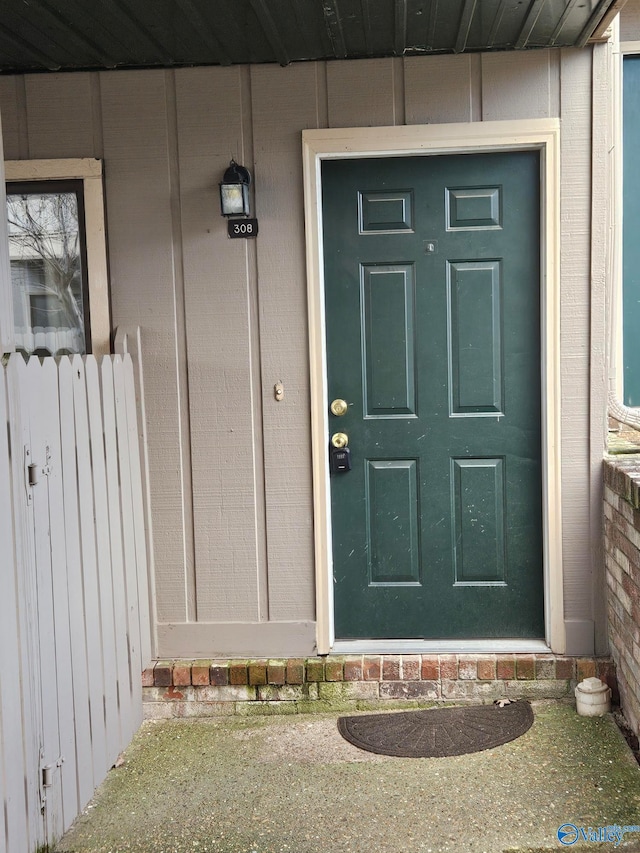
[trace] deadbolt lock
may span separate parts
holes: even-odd
[[[339,417],[344,415],[348,409],[348,405],[346,401],[338,398],[332,401],[330,408],[332,414]]]

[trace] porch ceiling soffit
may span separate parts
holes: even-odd
[[[0,20],[0,74],[45,71],[263,63],[287,64],[297,61],[365,58],[575,46],[582,47],[592,38],[598,38],[626,0],[152,0],[4,0]]]

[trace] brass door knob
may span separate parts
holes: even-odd
[[[334,415],[339,417],[344,415],[348,409],[348,405],[346,401],[338,398],[333,400],[330,406],[330,410]]]
[[[331,443],[333,447],[338,448],[345,448],[348,444],[348,437],[345,433],[339,432],[332,435],[331,439]]]

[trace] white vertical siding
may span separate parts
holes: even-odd
[[[555,117],[559,115],[559,51],[528,51],[523,53],[503,52],[482,55],[482,120],[540,118]],[[587,101],[586,108],[588,113],[589,105]]]
[[[330,62],[326,64],[328,105],[329,107],[328,126],[333,128],[354,126],[382,126],[395,124],[395,102],[394,65],[392,61],[384,59],[372,59],[357,62],[341,63]]]
[[[145,350],[147,419],[160,655],[176,652],[171,639],[180,627],[181,648],[222,654],[233,653],[238,623],[247,623],[247,636],[260,624],[289,623],[292,636],[315,615],[305,268],[300,137],[304,127],[438,123],[559,116],[562,121],[562,312],[564,569],[566,617],[585,626],[592,618],[589,492],[596,469],[589,470],[589,419],[599,397],[590,400],[591,99],[592,51],[588,49],[298,64],[285,68],[262,66],[0,78],[0,108],[7,121],[5,140],[7,157],[104,155],[113,322],[141,325]],[[232,155],[253,171],[260,233],[256,241],[229,240],[218,207],[217,185]],[[284,382],[285,400],[276,403],[272,385]]]
[[[640,0],[628,0],[620,15],[620,42],[640,41]]]
[[[164,73],[141,71],[101,75],[101,106],[106,177],[107,230],[109,239],[112,312],[114,325],[140,325],[143,331],[143,342],[153,368],[146,374],[146,398],[150,451],[153,462],[150,474],[153,494],[156,547],[163,558],[158,561],[157,609],[160,621],[184,621],[187,616],[185,572],[186,534],[184,523],[184,503],[191,498],[184,490],[181,442],[190,440],[182,435],[180,409],[185,404],[184,391],[178,380],[173,235],[170,207],[170,183],[165,81]],[[139,317],[140,322],[131,324],[128,318]]]
[[[25,87],[28,116],[29,158],[40,159],[63,157],[84,157],[95,156],[91,91],[91,74],[72,75],[68,81],[60,74],[25,76]]]
[[[433,56],[427,65],[421,58],[409,58],[404,61],[406,124],[469,122],[478,119],[481,107],[481,91],[480,56],[469,55]]]
[[[590,418],[589,392],[590,374],[590,315],[591,183],[591,73],[592,55],[590,51],[563,50],[561,54],[561,85],[562,117],[561,158],[563,166],[561,190],[561,212],[563,231],[561,250],[562,420],[563,558],[566,619],[582,622],[592,620],[592,584],[586,581],[592,572],[589,527],[590,500],[588,423]],[[584,430],[575,428],[579,424],[585,426]]]
[[[147,574],[144,544],[143,514],[133,368],[130,356],[113,358],[114,381],[110,381],[111,359],[104,359],[102,383],[95,358],[29,359],[14,354],[0,371],[0,422],[10,424],[10,443],[5,430],[0,430],[0,527],[4,557],[0,603],[0,800],[0,852],[28,853],[59,838],[83,808],[141,722],[142,713],[140,672],[149,662]],[[34,466],[35,482],[29,486],[27,465]],[[46,767],[51,784],[44,785],[43,771]]]
[[[607,408],[602,404],[607,398],[609,383],[609,348],[607,324],[611,322],[608,316],[611,289],[612,251],[611,224],[615,207],[616,188],[614,182],[615,131],[614,118],[617,114],[617,106],[612,95],[612,81],[615,77],[618,59],[612,44],[604,44],[594,50],[592,100],[593,134],[592,155],[591,282],[590,338],[591,342],[590,386],[591,391],[590,438],[591,557],[594,574],[593,619],[595,626],[595,650],[598,655],[608,652],[607,609],[607,596],[598,594],[598,590],[606,588],[604,521],[602,509],[604,494],[602,470],[602,455],[607,443]]]
[[[257,253],[265,465],[266,514],[270,617],[274,620],[313,619],[314,607],[310,448],[310,420],[305,250],[300,129],[315,126],[318,114],[316,64],[300,64],[289,68],[252,66],[251,72],[253,112],[253,138],[257,202],[262,237],[258,238]],[[286,394],[282,402],[274,401],[274,383],[282,380]]]
[[[245,146],[251,130],[243,126],[243,68],[191,69],[176,73],[176,101],[180,186],[180,202],[190,414],[195,543],[197,614],[202,621],[255,621],[258,617],[258,593],[256,579],[258,571],[256,506],[265,499],[256,488],[254,476],[254,429],[261,437],[261,423],[254,423],[252,396],[260,385],[260,375],[254,375],[251,358],[252,337],[258,337],[250,313],[250,289],[255,279],[248,256],[253,246],[245,240],[229,241],[221,222],[218,184],[233,155],[239,164],[246,161]]]

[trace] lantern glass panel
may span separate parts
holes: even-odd
[[[249,211],[248,198],[248,188],[246,184],[240,183],[235,184],[221,184],[220,188],[221,196],[221,202],[223,215],[229,216],[236,215],[247,215]]]

